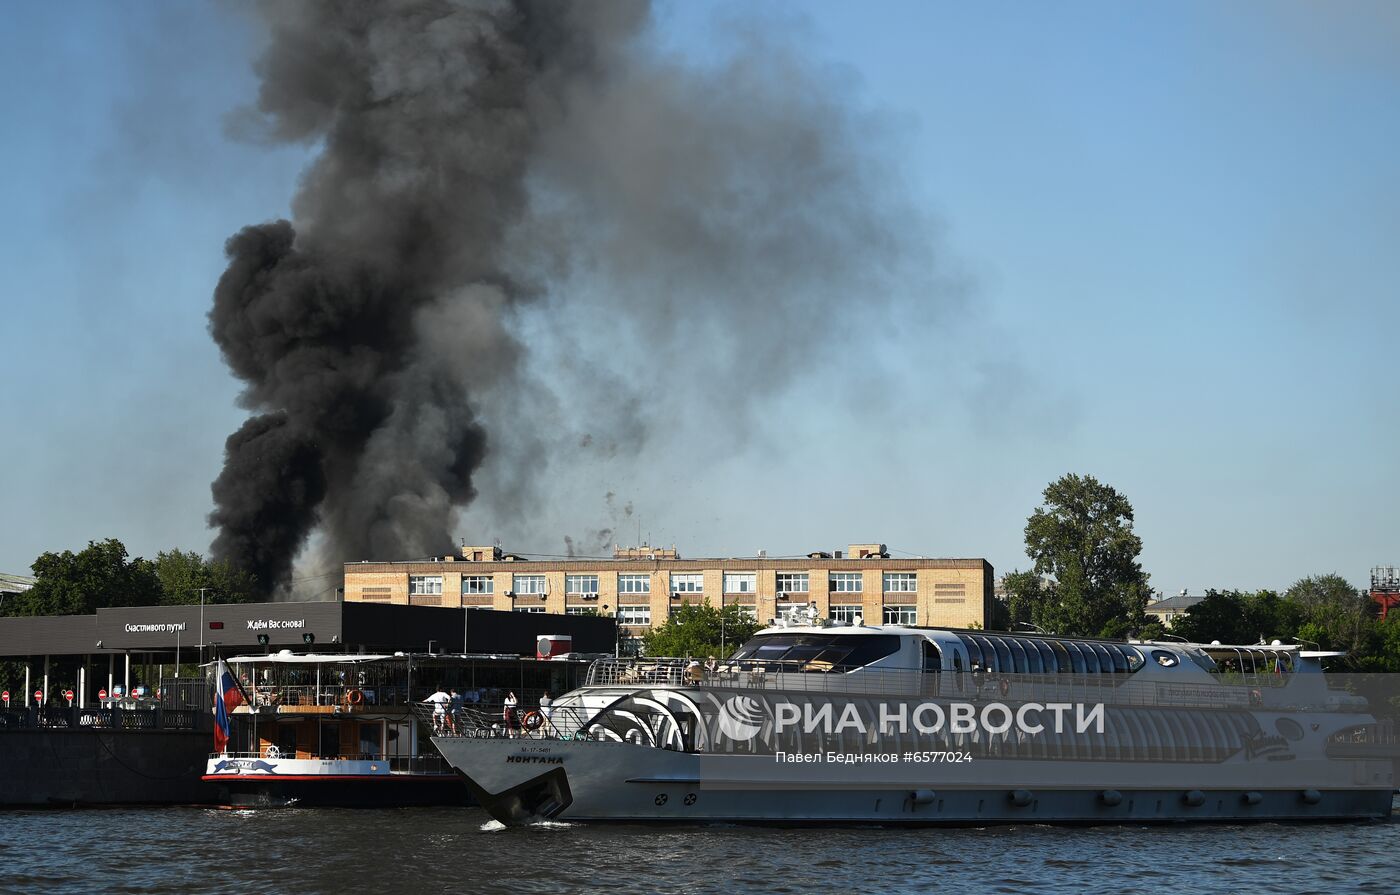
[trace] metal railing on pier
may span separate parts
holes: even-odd
[[[113,730],[182,730],[189,731],[205,729],[210,726],[207,712],[187,709],[126,709],[118,707],[104,708],[33,707],[28,709],[0,711],[0,730],[42,729]]]

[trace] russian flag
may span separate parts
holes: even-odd
[[[215,665],[214,711],[214,752],[219,753],[225,752],[230,733],[230,716],[233,710],[243,702],[240,690],[232,674],[221,658]]]

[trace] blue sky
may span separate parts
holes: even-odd
[[[1135,505],[1146,565],[1157,588],[1282,587],[1304,574],[1335,571],[1362,585],[1372,565],[1400,562],[1400,498],[1397,339],[1400,335],[1400,15],[1392,4],[845,3],[767,7],[765,27],[785,27],[877,116],[894,144],[901,188],[939,224],[943,252],[966,285],[967,315],[940,330],[880,340],[879,414],[845,427],[820,406],[839,364],[780,394],[765,410],[770,432],[701,470],[668,468],[664,456],[613,469],[605,486],[636,504],[643,534],[693,555],[791,554],[874,538],[907,553],[987,557],[1001,572],[1026,566],[1020,530],[1046,482],[1068,471],[1092,474],[1122,490]],[[0,207],[0,299],[4,309],[0,386],[0,569],[21,573],[39,552],[120,536],[135,553],[208,546],[209,485],[220,466],[223,440],[245,416],[205,327],[224,239],[242,225],[284,215],[310,149],[251,146],[224,137],[223,115],[254,95],[255,28],[228,5],[169,4],[14,7],[0,28]],[[679,52],[702,55],[722,44],[736,7],[684,3],[661,8],[661,34]],[[519,549],[557,553],[558,538],[543,532]],[[463,535],[487,533],[494,521],[467,514]],[[581,520],[599,494],[578,486]]]

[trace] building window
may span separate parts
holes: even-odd
[[[723,577],[723,586],[725,594],[751,594],[756,592],[756,573],[726,573]]]
[[[544,606],[534,605],[532,606],[518,606],[513,609],[517,612],[536,614],[546,613],[546,609]]]
[[[885,593],[915,593],[917,588],[917,574],[910,572],[897,572],[895,573],[885,573],[883,577],[883,589]]]
[[[886,605],[883,612],[883,624],[913,625],[917,623],[917,608],[913,605]]]
[[[651,626],[651,611],[649,606],[618,606],[616,616],[618,624],[630,626]]]
[[[832,573],[830,577],[830,591],[836,593],[861,593],[863,589],[863,578],[861,573]]]
[[[756,607],[752,605],[735,604],[738,614],[750,621],[757,621],[757,616]]]
[[[566,606],[565,615],[580,616],[592,614],[597,614],[597,610],[590,606]]]
[[[618,576],[618,594],[650,594],[650,576],[645,574],[623,574]]]
[[[513,590],[516,595],[529,594],[546,594],[546,578],[542,575],[513,575]]]
[[[671,574],[670,581],[672,594],[703,593],[703,574]]]
[[[462,577],[462,594],[494,594],[494,580],[492,576],[486,575],[472,575]]]
[[[597,575],[566,575],[566,593],[578,595],[591,594],[599,594],[599,579]]]
[[[441,595],[443,591],[443,576],[409,576],[409,595]]]
[[[807,593],[809,589],[809,578],[808,573],[778,573],[776,577],[777,584],[776,588],[778,593]]]
[[[829,610],[828,617],[833,623],[841,625],[853,625],[857,616],[860,615],[862,607],[858,605],[832,605]]]

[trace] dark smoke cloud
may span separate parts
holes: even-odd
[[[281,585],[314,528],[324,535],[323,562],[408,558],[449,550],[457,510],[477,497],[502,528],[576,524],[578,511],[541,505],[541,481],[574,475],[600,459],[634,456],[660,429],[717,409],[740,419],[850,341],[887,327],[897,305],[894,282],[916,282],[916,299],[899,306],[904,328],[935,318],[949,302],[933,276],[925,223],[910,210],[888,165],[879,121],[857,112],[840,73],[817,69],[786,41],[745,33],[728,56],[700,65],[661,52],[644,2],[530,3],[404,0],[385,4],[267,3],[259,7],[269,30],[257,107],[237,115],[236,129],[269,141],[320,144],[293,203],[295,224],[281,221],[246,228],[227,242],[229,265],[216,290],[210,329],[232,371],[247,384],[242,402],[258,414],[228,441],[226,468],[215,485],[215,555],[251,567],[269,587]],[[610,500],[607,523],[582,533],[569,550],[599,550],[623,517]]]

